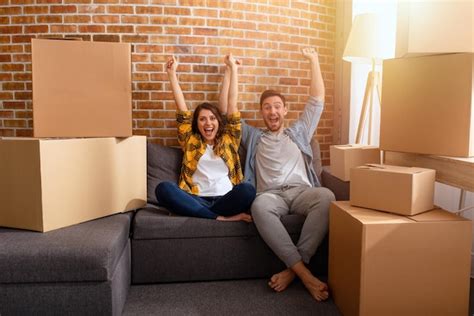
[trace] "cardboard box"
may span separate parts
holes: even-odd
[[[115,43],[36,39],[32,39],[33,114],[34,137],[125,137],[132,136],[131,70],[131,48],[129,43]]]
[[[146,204],[146,136],[134,136],[126,139],[107,138],[54,140],[50,139],[18,138],[0,138],[0,189],[0,226],[26,229],[44,232],[140,207]]]
[[[414,316],[425,315],[467,315],[469,306],[472,225],[470,221],[439,209],[408,217],[350,206],[348,201],[332,203],[330,211],[329,244],[329,285],[334,301],[344,316],[359,315],[389,316],[394,315]]]
[[[381,114],[380,141],[380,148],[384,150],[458,157],[469,157],[474,155],[474,54],[450,54],[394,59],[384,61]]]
[[[355,145],[338,145],[330,146],[330,171],[332,175],[344,181],[350,181],[350,168],[362,165],[368,163],[373,163],[377,164],[381,162],[380,157],[380,152],[379,148],[374,146],[359,145],[353,144]]]
[[[351,205],[379,210],[405,215],[413,215],[433,209],[435,181],[435,175],[436,171],[431,169],[374,164],[368,164],[368,165],[351,168],[350,199]]]
[[[399,1],[397,13],[396,57],[406,57],[415,55],[428,54],[470,52],[474,52],[474,1],[470,0],[459,0],[457,1]]]

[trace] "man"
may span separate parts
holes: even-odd
[[[258,194],[251,207],[253,219],[261,236],[278,257],[286,264],[287,269],[272,276],[268,285],[278,292],[283,291],[297,275],[314,298],[319,301],[327,299],[329,295],[327,285],[313,275],[306,266],[315,252],[328,230],[328,216],[330,203],[335,199],[332,192],[321,186],[312,166],[312,153],[310,142],[322,114],[325,91],[317,52],[310,47],[302,50],[303,56],[310,61],[311,73],[310,97],[299,119],[288,128],[284,128],[284,119],[288,111],[284,97],[276,91],[270,90],[263,92],[260,100],[261,114],[267,129],[262,130],[243,123],[242,145],[247,149],[245,172],[245,180],[255,185]],[[295,246],[280,219],[281,215],[292,213],[306,216],[299,240]]]

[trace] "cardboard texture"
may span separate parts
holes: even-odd
[[[474,52],[474,1],[466,0],[459,1],[399,1],[397,13],[396,57],[406,57],[416,55],[429,54],[469,52]]]
[[[351,145],[338,145],[330,146],[330,171],[332,175],[344,181],[350,181],[350,168],[362,165],[368,163],[374,163],[376,164],[381,163],[379,147],[362,145],[353,144]]]
[[[351,205],[385,211],[403,215],[413,215],[433,209],[435,181],[435,170],[422,168],[393,166],[389,165],[369,164],[368,165],[351,168],[350,199]]]
[[[384,61],[381,115],[380,140],[380,148],[384,150],[458,157],[467,157],[474,156],[474,102],[473,98],[474,88],[474,53],[450,54],[394,59]]]
[[[33,131],[35,137],[125,137],[132,136],[131,76],[131,48],[129,43],[113,43],[60,40],[32,39],[33,114]]]
[[[332,202],[330,211],[329,244],[329,285],[334,301],[343,315],[387,316],[394,315],[414,316],[425,315],[468,315],[469,298],[472,225],[470,221],[439,209],[410,217],[381,212],[350,206],[348,201]]]
[[[34,230],[44,232],[144,206],[146,202],[146,136],[134,136],[126,139],[106,138],[53,140],[28,138],[5,138],[0,140],[0,199],[2,206],[0,210],[0,226]]]

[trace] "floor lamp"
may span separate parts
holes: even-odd
[[[378,46],[378,31],[377,18],[375,14],[368,13],[357,15],[354,20],[343,55],[343,59],[352,63],[371,64],[372,68],[367,77],[365,91],[360,116],[358,123],[356,138],[356,144],[360,144],[361,142],[366,120],[368,114],[368,144],[370,145],[372,141],[372,118],[374,93],[378,95],[379,105],[381,100],[380,86],[380,73],[375,70],[375,65],[381,63],[380,50]]]

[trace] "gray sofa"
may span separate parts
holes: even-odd
[[[130,285],[165,282],[234,279],[267,277],[284,268],[283,264],[271,251],[259,236],[254,225],[242,222],[223,223],[206,219],[182,217],[173,215],[167,210],[156,205],[154,190],[157,183],[164,180],[176,181],[179,174],[182,153],[179,149],[148,144],[148,204],[145,208],[131,212],[119,214],[46,233],[40,233],[4,228],[0,228],[0,315],[50,314],[89,315],[121,315]],[[348,185],[321,169],[319,163],[318,168],[322,174],[323,184],[335,192],[337,199],[348,197]],[[327,239],[310,262],[310,267],[316,275],[327,276]],[[297,215],[288,215],[281,219],[294,240],[298,238],[304,218]],[[314,152],[319,157],[317,145]]]

